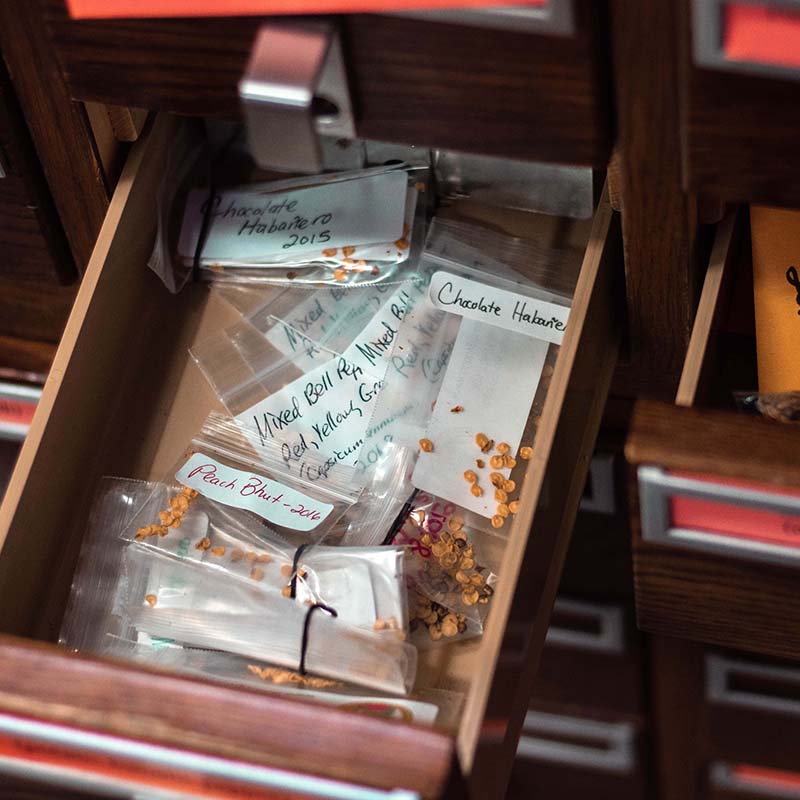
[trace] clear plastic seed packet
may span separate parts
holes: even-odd
[[[109,640],[105,655],[140,661],[151,667],[220,680],[250,688],[307,701],[335,706],[351,712],[409,723],[431,725],[450,730],[455,729],[464,698],[462,693],[438,689],[416,689],[407,697],[374,694],[365,696],[363,688],[331,679],[308,675],[303,677],[298,672],[275,667],[267,663],[223,652],[187,648],[175,643],[157,641],[145,644],[114,638]]]
[[[433,645],[481,635],[490,608],[506,542],[481,516],[440,498],[418,491],[411,500],[392,540],[393,544],[407,546],[410,550],[407,565],[409,621],[413,641],[421,650]]]
[[[526,461],[533,455],[535,430],[569,317],[571,296],[546,288],[549,280],[536,281],[540,271],[537,263],[523,263],[514,258],[500,264],[446,231],[437,233],[435,225],[432,234],[435,245],[425,251],[420,268],[431,275],[424,304],[430,311],[441,313],[457,330],[430,414],[419,429],[419,457],[412,476],[413,486],[486,517],[497,530],[506,524],[521,486]],[[383,394],[392,398],[399,379],[388,372]],[[503,244],[501,234],[492,234],[500,252],[514,253],[518,248]]]
[[[141,538],[140,518],[153,516],[175,495],[173,486],[105,478],[93,510],[62,633],[62,642],[76,649],[105,653],[119,640],[157,647],[167,645],[214,649],[262,660],[284,669],[320,674],[390,692],[404,692],[413,682],[416,656],[405,642],[407,625],[403,549],[393,548],[295,548],[272,531],[250,529],[251,518],[216,507],[184,509],[182,524],[164,536]],[[327,664],[319,663],[328,651],[332,657]]]
[[[178,289],[191,277],[220,284],[298,284],[350,286],[400,282],[413,271],[423,244],[429,191],[428,169],[395,165],[229,186],[200,184],[182,191],[174,189],[171,198],[173,219],[180,219],[179,227],[162,225],[151,262],[169,288]],[[184,173],[175,180],[190,183]]]
[[[364,287],[347,291],[345,298],[332,286],[309,293],[290,288],[261,309],[192,349],[192,354],[218,396],[249,438],[256,452],[280,446],[287,470],[310,453],[333,463],[354,466],[356,484],[363,488],[362,502],[346,516],[344,541],[349,544],[380,544],[412,490],[410,478],[416,456],[416,433],[427,421],[454,339],[454,326],[446,321],[447,315],[424,304],[427,285],[424,275],[397,286]],[[387,372],[397,376],[389,393],[384,392]]]

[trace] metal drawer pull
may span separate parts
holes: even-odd
[[[189,772],[221,780],[230,780],[258,791],[283,791],[302,797],[336,800],[419,800],[418,793],[405,790],[384,791],[332,780],[175,749],[0,713],[0,736],[26,742],[34,753],[38,750],[48,751],[52,747],[64,752],[71,751],[72,759],[56,756],[52,763],[0,754],[0,773],[38,780],[60,787],[123,796],[187,798],[195,797],[190,788],[187,792],[161,791],[148,787],[145,782],[148,768],[185,773]],[[90,765],[93,757],[98,757],[103,765],[110,759],[118,758],[138,765],[143,777],[141,781],[133,773],[130,778],[93,772],[81,759],[82,753]]]
[[[731,72],[749,73],[753,75],[795,79],[800,79],[800,69],[789,66],[754,61],[732,60],[728,59],[724,51],[722,23],[725,5],[729,5],[732,0],[693,0],[692,5],[693,53],[695,63],[701,67]],[[791,11],[800,11],[800,0],[783,0],[768,2],[760,1],[756,4]],[[752,5],[754,0],[736,0],[738,5]]]
[[[348,139],[355,139],[355,128],[340,39],[334,28],[329,23],[309,21],[301,23],[263,23],[256,36],[248,65],[238,87],[246,121],[250,150],[260,165],[286,171],[320,172],[322,168],[322,147],[318,138],[323,135]]]
[[[557,598],[554,605],[554,612],[546,638],[548,645],[615,654],[624,652],[624,639],[623,610],[618,606],[605,606],[563,598]],[[581,624],[569,625],[569,618],[588,621],[588,625]]]
[[[546,4],[540,7],[527,8],[511,6],[501,6],[480,10],[469,9],[404,12],[400,15],[435,21],[490,28],[511,29],[515,31],[538,33],[561,36],[570,36],[575,34],[575,21],[573,0],[550,0]]]
[[[740,771],[737,766],[722,762],[712,762],[710,769],[710,783],[713,788],[728,791],[734,793],[743,793],[748,797],[754,795],[783,800],[800,800],[800,774],[796,775],[797,786],[791,786],[796,773],[787,773],[783,771],[754,768],[754,774],[750,774],[749,765],[740,765],[745,768]]]
[[[786,565],[787,559],[800,560],[800,548],[726,535],[722,533],[671,527],[670,498],[677,495],[800,517],[800,498],[774,492],[731,486],[672,475],[655,466],[639,466],[637,471],[640,499],[642,536],[646,540],[667,543],[678,543],[683,546],[742,558],[753,559]]]
[[[710,702],[751,709],[800,715],[800,669],[788,668],[733,659],[711,653],[706,658],[706,694]]]
[[[635,767],[635,752],[634,747],[635,729],[633,723],[628,722],[612,723],[535,711],[530,711],[526,714],[522,735],[518,744],[516,757],[616,773],[630,773]]]

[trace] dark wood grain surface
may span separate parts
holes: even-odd
[[[800,153],[796,145],[797,131],[800,126],[799,83],[795,81],[699,68],[692,63],[690,45],[690,0],[677,0],[686,21],[682,33],[686,91],[682,122],[685,145],[686,184],[694,191],[710,191],[725,200],[794,207],[800,206]]]
[[[453,749],[453,739],[437,731],[344,711],[329,706],[308,704],[262,692],[244,690],[195,678],[190,679],[125,664],[73,655],[55,646],[0,636],[0,711],[151,743],[336,779],[389,790],[399,787],[420,793],[423,798],[439,797],[445,784]]]
[[[629,331],[627,363],[621,363],[613,390],[618,393],[673,399],[690,336],[697,291],[693,252],[696,235],[696,210],[694,200],[683,191],[681,176],[681,146],[679,124],[679,68],[676,49],[679,9],[674,0],[612,0],[612,23],[616,101],[618,124],[619,183],[625,253]]]
[[[82,106],[71,101],[52,46],[47,39],[39,0],[4,0],[0,5],[0,47],[47,182],[70,246],[76,266],[81,271],[88,261],[108,205],[108,196],[85,111]]]
[[[0,155],[6,175],[0,181],[0,276],[20,275],[44,280],[49,283],[67,283],[75,279],[76,273],[63,231],[14,92],[2,61],[0,61]]]
[[[654,464],[677,470],[684,470],[755,481],[762,483],[796,488],[800,486],[800,429],[796,426],[782,424],[757,417],[730,412],[692,408],[680,408],[663,403],[640,401],[635,407],[625,453],[629,464]]]
[[[631,515],[637,620],[641,630],[785,658],[800,659],[800,599],[797,569],[698,551],[670,544],[655,543],[642,540],[634,468],[641,463],[737,479],[750,480],[778,487],[800,488],[800,429],[724,411],[709,411],[640,401],[635,409],[625,456],[631,465]]]
[[[659,636],[651,636],[650,641],[650,677],[652,734],[654,743],[654,782],[658,787],[658,800],[696,800],[704,796],[701,789],[704,780],[706,733],[705,723],[703,658],[704,648],[694,642]]]
[[[384,16],[357,15],[342,18],[341,25],[359,136],[540,160],[583,163],[605,168],[612,143],[612,115],[606,45],[605,2],[577,0],[578,28],[574,37],[555,37],[450,25]],[[260,19],[251,18],[72,21],[67,16],[63,0],[44,0],[53,41],[74,97],[192,115],[237,117],[241,114],[237,90]]]

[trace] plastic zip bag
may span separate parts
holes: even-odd
[[[339,621],[335,609],[315,604],[309,606],[290,602],[256,582],[244,582],[206,568],[194,561],[180,561],[154,553],[147,548],[131,546],[126,550],[125,557],[128,574],[128,598],[125,609],[133,629],[146,635],[192,647],[219,650],[265,661],[289,669],[309,672],[393,693],[406,693],[413,684],[416,671],[416,650],[396,635],[377,635]],[[143,599],[136,587],[144,584],[152,587],[149,571],[160,561],[166,561],[161,566],[169,570],[169,581],[178,585],[188,584],[197,587],[186,605],[154,603],[146,594]]]
[[[456,321],[458,332],[432,412],[419,443],[421,452],[412,477],[413,486],[490,518],[494,527],[500,529],[515,507],[515,494],[523,479],[525,462],[533,453],[535,429],[568,319],[570,297],[545,289],[509,268],[517,264],[496,265],[484,255],[445,232],[436,234],[437,246],[424,254],[421,269],[432,272],[427,302]],[[525,265],[529,274],[536,266]]]
[[[146,520],[139,516],[139,539],[166,535],[171,529],[180,527],[182,516],[192,505],[215,508],[221,505],[229,509],[258,516],[283,536],[298,536],[318,543],[331,532],[344,512],[356,502],[360,491],[353,481],[354,468],[332,463],[312,453],[305,453],[302,457],[292,458],[279,443],[265,441],[256,453],[236,421],[213,411],[176,466],[176,470],[163,483],[181,486],[158,514],[158,520]]]
[[[111,642],[107,655],[138,660],[153,667],[220,680],[302,700],[336,706],[348,711],[411,723],[429,725],[436,723],[438,727],[455,728],[458,714],[463,703],[463,694],[439,689],[417,689],[407,697],[387,696],[365,696],[362,689],[336,681],[318,678],[304,679],[299,674],[278,669],[262,662],[223,652],[185,648],[175,644],[157,645],[142,644],[116,639]]]
[[[771,393],[745,392],[738,392],[734,393],[737,408],[741,411],[759,414],[767,418],[781,422],[795,423],[800,422],[800,390],[791,392]]]
[[[277,537],[252,534],[242,518],[225,519],[221,509],[212,509],[212,520],[200,509],[187,509],[182,527],[191,530],[194,537],[201,536],[202,547],[176,529],[171,537],[136,541],[136,511],[128,510],[138,503],[155,508],[169,492],[166,486],[105,478],[91,517],[91,523],[76,575],[61,638],[66,646],[103,653],[113,652],[117,641],[137,642],[158,648],[175,644],[226,650],[295,669],[304,662],[310,671],[325,671],[326,667],[315,666],[331,644],[312,645],[310,632],[317,633],[309,609],[318,605],[332,614],[341,614],[333,630],[325,623],[320,628],[347,652],[334,659],[330,666],[336,680],[353,680],[386,691],[401,692],[414,681],[415,651],[405,644],[404,552],[396,548],[356,549],[318,548],[289,563],[292,550]],[[297,597],[286,598],[287,569],[297,568]],[[361,672],[374,669],[374,674],[366,678]],[[252,632],[258,621],[262,633]],[[271,564],[276,574],[266,574]]]
[[[452,641],[481,635],[491,602],[505,545],[505,539],[495,533],[482,517],[440,498],[417,492],[407,507],[405,515],[391,543],[406,546],[410,549],[408,570],[409,614],[412,641],[421,649],[438,642]]]
[[[419,168],[380,167],[350,172],[325,174],[223,188],[195,188],[188,191],[182,214],[181,232],[172,248],[177,272],[194,263],[200,278],[218,283],[293,283],[359,285],[402,281],[414,267],[422,247],[427,204],[428,170]]]

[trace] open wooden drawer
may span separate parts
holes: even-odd
[[[750,390],[755,384],[755,339],[745,331],[753,325],[752,302],[739,302],[744,297],[752,298],[752,278],[748,271],[750,252],[744,215],[730,215],[720,223],[675,405],[637,403],[626,448],[631,474],[634,568],[638,625],[646,631],[794,659],[800,659],[800,599],[797,592],[800,520],[800,431],[797,427],[733,412],[733,390]],[[749,521],[750,533],[741,527]],[[737,535],[729,534],[733,523]]]
[[[606,167],[613,142],[613,126],[606,4],[585,0],[549,0],[559,13],[569,19],[569,30],[527,29],[523,20],[501,27],[445,23],[403,16],[353,15],[337,17],[348,71],[358,137],[518,158]],[[74,98],[201,116],[238,118],[242,113],[237,89],[262,18],[236,16],[208,19],[71,20],[64,0],[47,0],[42,5],[67,82]]]
[[[398,787],[420,797],[437,797],[463,772],[478,798],[501,797],[511,765],[616,356],[612,285],[620,254],[619,223],[604,197],[582,235],[586,248],[570,319],[539,426],[536,444],[484,637],[460,646],[435,650],[421,660],[420,682],[466,693],[457,732],[429,730],[193,679],[154,673],[138,667],[71,655],[46,642],[56,638],[93,489],[102,474],[160,478],[168,471],[216,401],[186,352],[191,343],[232,321],[232,310],[202,285],[190,285],[177,296],[170,295],[146,266],[156,225],[155,195],[178,119],[164,115],[135,147],[121,178],[0,515],[4,543],[0,564],[2,631],[26,637],[0,640],[0,743],[7,734],[35,755],[50,746],[65,761],[69,752],[90,764],[132,763],[194,776],[187,786],[220,789],[225,780],[241,779],[253,797],[340,796],[373,798]],[[508,627],[524,622],[523,665],[501,681],[497,667]],[[322,778],[368,787],[371,793],[319,785]]]

